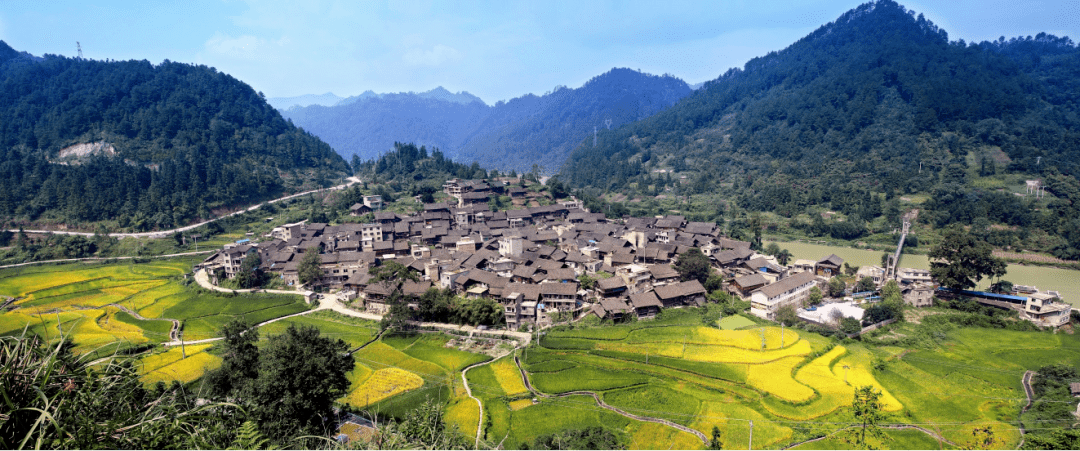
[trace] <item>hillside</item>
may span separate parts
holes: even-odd
[[[41,59],[17,52],[0,40],[0,220],[21,223],[58,223],[75,226],[98,222],[108,226],[144,230],[169,227],[211,216],[214,209],[244,205],[282,193],[330,182],[348,170],[344,161],[319,139],[289,124],[251,87],[212,68],[165,61],[157,66],[145,61],[98,61],[47,55]]]
[[[690,88],[682,81],[669,76],[653,76],[627,69],[614,69],[575,89],[560,87],[542,96],[531,94],[489,106],[467,93],[454,94],[441,88],[420,94],[377,94],[369,92],[343,100],[334,107],[311,106],[284,111],[284,116],[320,137],[346,158],[357,155],[363,160],[373,159],[392,148],[394,142],[409,142],[441,149],[454,159],[463,162],[482,161],[485,166],[501,169],[528,170],[535,163],[554,171],[560,166],[573,147],[592,135],[594,128],[614,127],[652,115],[690,93]]]
[[[743,69],[732,69],[658,115],[599,135],[597,146],[588,141],[574,149],[559,175],[572,185],[595,191],[618,190],[654,196],[666,187],[682,195],[724,192],[742,208],[793,217],[812,207],[841,212],[859,224],[881,217],[898,196],[917,193],[929,196],[918,219],[937,226],[983,220],[1015,230],[1037,225],[1050,236],[1065,237],[1074,204],[1065,197],[1080,170],[1080,120],[1077,115],[1078,49],[1070,40],[1046,35],[987,43],[950,42],[946,31],[893,1],[883,0],[859,6],[780,51],[750,60]],[[1037,205],[1008,192],[1027,177],[1047,180],[1049,192],[1068,201]],[[1052,238],[1039,245],[1062,255],[1077,255],[1080,240]],[[1008,238],[1002,245],[1028,245]]]

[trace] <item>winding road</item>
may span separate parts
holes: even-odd
[[[278,198],[254,205],[223,216],[198,223],[168,230],[160,231],[132,233],[108,233],[108,237],[125,238],[164,238],[176,232],[185,232],[222,219],[256,210],[264,205],[275,203],[310,194],[321,192],[343,190],[362,181],[356,177],[348,177],[346,183],[328,188],[315,189]],[[33,230],[25,229],[21,231],[28,233],[70,235],[93,237],[95,233],[37,229]],[[9,232],[18,233],[20,229],[8,229]]]

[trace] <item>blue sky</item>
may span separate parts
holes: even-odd
[[[87,59],[145,59],[155,63],[165,59],[213,66],[242,80],[271,97],[332,92],[343,97],[371,90],[378,92],[426,91],[440,85],[452,91],[467,90],[490,104],[529,93],[543,94],[558,85],[575,87],[613,67],[628,67],[655,74],[669,73],[692,83],[710,80],[752,58],[784,47],[863,2],[826,0],[778,1],[504,1],[477,2],[455,1],[241,1],[237,0],[127,1],[0,1],[0,38],[19,51],[75,56],[78,40]],[[899,3],[924,14],[956,39],[979,41],[1045,32],[1080,40],[1080,1],[920,0]]]

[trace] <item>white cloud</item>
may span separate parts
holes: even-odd
[[[277,51],[291,42],[288,37],[283,37],[277,40],[269,40],[250,35],[244,35],[234,37],[221,33],[217,33],[206,42],[205,47],[210,53],[228,57],[249,60],[273,60]]]
[[[439,44],[429,50],[425,49],[414,49],[407,52],[402,57],[403,61],[410,65],[419,66],[439,66],[448,63],[454,63],[460,61],[463,57],[462,53],[455,49],[445,45]]]

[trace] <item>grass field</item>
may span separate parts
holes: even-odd
[[[182,348],[178,346],[169,349],[163,352],[153,354],[140,359],[143,373],[142,381],[148,385],[160,382],[168,383],[175,380],[184,383],[193,381],[201,377],[205,371],[215,368],[221,364],[221,358],[207,352],[211,345],[193,345]],[[183,358],[185,351],[187,357]]]

